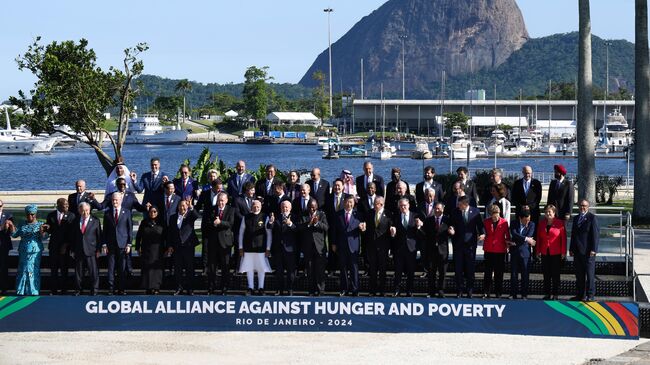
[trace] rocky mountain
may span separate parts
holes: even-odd
[[[404,42],[405,70],[407,97],[420,94],[432,83],[440,79],[443,69],[450,77],[483,70],[493,70],[506,61],[513,52],[521,48],[529,38],[521,12],[514,0],[390,0],[372,13],[362,19],[340,39],[332,45],[332,68],[333,84],[339,86],[342,82],[343,90],[353,89],[357,94],[360,90],[360,60],[364,59],[364,90],[366,94],[376,94],[382,82],[386,90],[401,91],[402,73],[402,41]],[[328,73],[328,49],[320,54],[299,83],[309,87],[316,85],[311,75],[318,70]]]

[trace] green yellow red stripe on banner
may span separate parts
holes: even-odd
[[[29,296],[27,297],[0,297],[0,320],[28,306],[40,298],[37,296]]]
[[[620,303],[610,302],[599,303],[597,302],[569,302],[545,301],[547,305],[558,312],[574,320],[584,326],[594,335],[613,336],[638,336],[639,332],[638,323],[638,314],[632,311],[639,310],[634,307],[626,307]]]

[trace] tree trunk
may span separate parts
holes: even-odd
[[[591,28],[589,4],[589,0],[579,0],[579,58],[578,109],[577,132],[578,156],[578,199],[586,199],[591,202],[594,202],[596,197],[595,180],[595,164],[594,151],[595,147],[593,118],[592,69],[591,40]]]
[[[633,219],[635,224],[650,224],[650,184],[645,183],[650,180],[650,143],[648,139],[650,110],[649,111],[650,83],[649,54],[648,43],[648,11],[647,0],[635,0],[635,85],[636,89],[635,104],[635,151],[634,174],[635,181],[634,188]]]

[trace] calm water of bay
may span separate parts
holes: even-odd
[[[0,156],[0,191],[31,190],[73,190],[76,179],[85,179],[90,190],[104,189],[106,176],[98,161],[94,152],[89,148],[61,149],[48,154],[38,154],[27,156]],[[322,160],[322,152],[314,145],[255,145],[233,144],[208,144],[210,150],[218,155],[228,166],[233,166],[239,158],[245,160],[249,169],[255,169],[261,164],[274,163],[280,170],[321,168],[323,177],[330,181],[339,176],[342,169],[350,169],[355,176],[361,174],[364,159],[357,158],[333,160]],[[126,147],[124,155],[127,166],[139,175],[149,170],[149,159],[155,156],[161,158],[162,170],[173,175],[182,162],[189,157],[193,164],[205,146],[202,144],[189,144],[178,146],[145,146],[131,145]],[[432,165],[438,173],[446,173],[450,171],[449,159],[434,159],[425,161],[400,158],[384,161],[372,159],[376,172],[388,181],[391,167],[401,167],[403,179],[413,184],[421,180],[423,166]],[[551,172],[555,163],[563,163],[570,173],[575,173],[577,166],[577,158],[498,159],[498,164],[506,173],[519,172],[523,165],[531,165],[536,172]],[[598,175],[625,176],[627,168],[625,159],[596,159],[596,166]],[[475,160],[470,162],[470,169],[491,169],[494,165],[493,158]],[[404,143],[400,145],[403,150],[413,149],[413,144]],[[465,161],[454,161],[453,169],[465,164]],[[633,166],[629,172],[633,174]]]

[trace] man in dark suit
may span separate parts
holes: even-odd
[[[208,189],[202,189],[194,209],[201,212],[201,232],[208,232],[211,228],[213,218],[215,215],[214,211],[217,206],[218,195],[222,192],[226,192],[222,190],[223,186],[221,180],[217,176],[216,170],[212,170],[208,174],[210,183]],[[207,274],[208,266],[208,254],[207,250],[208,246],[208,234],[203,234],[201,240],[201,255],[204,274]]]
[[[417,212],[417,206],[414,196],[407,194],[407,186],[404,181],[397,182],[395,192],[391,195],[387,195],[386,198],[387,203],[385,208],[393,214],[397,214],[400,210],[398,204],[399,201],[406,198],[409,202],[409,209],[413,212]]]
[[[401,179],[401,169],[398,167],[393,167],[391,170],[391,180],[386,186],[386,192],[385,197],[390,197],[396,195],[397,183],[403,181],[406,185],[406,194],[410,195],[410,189],[409,184]]]
[[[86,191],[86,184],[84,180],[77,180],[75,186],[76,192],[72,194],[68,195],[67,200],[69,204],[69,210],[72,212],[78,212],[78,207],[81,202],[85,202],[90,203],[91,209],[95,209],[99,210],[103,209],[101,205],[95,198],[94,193]]]
[[[184,289],[188,295],[193,295],[192,284],[194,277],[194,251],[199,242],[194,229],[194,223],[199,218],[199,214],[193,209],[189,198],[186,200],[182,200],[178,206],[178,212],[171,217],[167,232],[167,243],[170,248],[168,252],[174,255],[174,269],[176,280],[177,289],[173,295],[181,295]]]
[[[477,207],[476,200],[472,197],[466,194],[461,181],[457,181],[453,184],[451,193],[447,194],[445,198],[445,215],[451,217],[452,213],[458,206],[459,201],[462,197],[467,196],[470,207]]]
[[[428,278],[428,297],[436,296],[440,298],[444,298],[445,282],[445,275],[447,270],[448,250],[448,243],[450,239],[448,230],[449,226],[449,218],[443,215],[444,211],[444,203],[434,203],[433,214],[427,216],[425,215],[422,219],[424,223],[420,232],[424,236],[426,264],[429,273]]]
[[[299,226],[298,224],[300,242],[305,262],[305,269],[307,273],[309,294],[316,296],[323,294],[325,289],[324,272],[327,261],[326,255],[327,249],[325,242],[325,236],[329,227],[325,213],[319,210],[317,201],[312,198],[308,204],[309,209],[307,214],[299,216]]]
[[[376,195],[376,187],[375,183],[369,183],[367,189],[367,197],[364,199],[359,199],[357,206],[357,211],[365,218],[374,208],[374,202],[379,196]],[[382,202],[382,208],[384,205]]]
[[[117,188],[116,192],[121,195],[121,207],[132,213],[132,210],[136,210],[143,213],[147,210],[145,206],[139,202],[137,196],[133,193],[126,190],[127,186],[125,179],[120,177],[121,178],[117,178],[115,184]],[[112,194],[107,194],[105,199],[102,203],[102,209],[110,209],[112,206]]]
[[[239,232],[242,219],[251,212],[252,204],[255,199],[255,188],[253,182],[247,182],[243,188],[243,194],[235,199],[233,206],[234,210],[235,218],[234,224],[235,224],[233,231],[235,237],[239,237]]]
[[[418,231],[421,227],[422,223],[420,219],[416,217],[416,213],[410,211],[410,204],[408,199],[402,199],[398,201],[399,211],[394,214],[393,225],[390,229],[391,236],[393,237],[393,255],[395,263],[394,291],[394,296],[397,297],[401,295],[401,287],[402,273],[406,274],[407,279],[406,286],[406,295],[410,297],[412,294],[416,262],[416,258],[417,250],[416,243]]]
[[[164,184],[165,188],[162,205],[158,208],[162,209],[162,216],[164,220],[164,225],[168,227],[170,220],[171,216],[177,212],[177,208],[180,201],[183,199],[175,193],[175,186],[172,181],[169,181]]]
[[[310,195],[311,189],[308,184],[302,184],[300,190],[300,194],[292,203],[292,207],[294,215],[300,216],[305,215],[309,213],[309,202],[312,198]]]
[[[274,183],[272,188],[273,194],[267,197],[264,202],[262,211],[268,215],[272,213],[277,216],[280,216],[281,206],[282,201],[289,201],[291,204],[291,199],[285,192],[286,187],[284,183],[278,180],[277,179]]]
[[[265,202],[268,197],[273,197],[274,193],[273,186],[274,183],[279,180],[275,178],[276,173],[276,169],[274,165],[270,164],[265,167],[266,173],[266,179],[258,181],[255,186],[255,194],[257,198],[263,202]]]
[[[127,272],[127,257],[131,251],[132,241],[132,234],[133,224],[130,210],[126,209],[121,206],[122,200],[122,195],[116,192],[111,195],[112,208],[106,210],[104,214],[103,223],[103,241],[102,250],[108,257],[108,274],[109,294],[115,294],[124,295]],[[115,285],[115,272],[117,268],[117,285]]]
[[[313,168],[311,172],[311,179],[306,182],[310,187],[310,195],[318,201],[319,207],[324,207],[326,200],[330,194],[330,185],[328,181],[321,178],[321,173],[320,168]]]
[[[4,204],[0,199],[0,295],[5,296],[8,285],[8,260],[9,252],[12,248],[11,235],[11,231],[7,222],[10,221],[13,223],[13,218],[12,214],[4,209]]]
[[[337,241],[334,231],[334,221],[335,223],[337,213],[344,209],[345,200],[349,195],[343,192],[344,183],[341,179],[337,179],[333,182],[332,191],[325,202],[325,206],[321,208],[326,214],[329,225],[328,238],[330,246],[332,245],[336,245]],[[330,251],[327,258],[327,268],[330,273],[336,270],[339,265],[338,252]]]
[[[74,238],[72,229],[75,221],[75,214],[68,211],[69,205],[65,198],[58,198],[56,210],[49,213],[46,218],[47,231],[50,235],[48,247],[51,273],[53,282],[52,289],[52,294],[58,294],[60,290],[65,293],[67,289],[68,269],[69,265],[68,260],[69,254],[72,247]]]
[[[511,195],[512,199],[511,203],[518,211],[524,206],[528,206],[530,211],[530,217],[533,223],[538,224],[540,213],[540,205],[542,194],[542,186],[540,181],[532,177],[533,171],[530,166],[524,166],[522,170],[523,177],[515,181],[512,188],[512,193]]]
[[[418,208],[424,202],[426,189],[433,189],[435,192],[435,202],[443,202],[444,196],[444,189],[441,184],[434,180],[435,174],[435,170],[432,166],[428,166],[424,168],[424,180],[416,185],[415,192],[415,197]]]
[[[199,186],[197,181],[191,177],[191,171],[188,165],[181,165],[180,171],[181,177],[173,180],[175,187],[175,193],[185,200],[189,197],[191,197],[193,202],[198,196]]]
[[[532,210],[527,206],[523,206],[518,212],[518,219],[513,220],[510,226],[511,242],[509,242],[511,258],[511,271],[510,294],[510,299],[517,299],[517,295],[521,295],[522,299],[527,299],[529,283],[529,266],[531,254],[531,248],[537,244],[534,238],[536,233],[536,224],[532,220]],[[519,284],[519,274],[521,274],[521,288]]]
[[[452,237],[456,284],[458,298],[464,292],[468,298],[472,297],[473,291],[477,242],[483,240],[485,236],[484,226],[478,208],[469,206],[469,197],[464,196],[459,199],[458,206],[452,213],[450,221],[449,233]]]
[[[145,205],[149,203],[160,208],[163,202],[164,188],[164,183],[170,179],[168,174],[160,170],[160,160],[157,156],[150,160],[151,171],[144,173],[141,177],[139,183],[133,182],[134,189],[139,193],[145,192],[144,193],[142,204]]]
[[[244,160],[239,160],[236,164],[236,173],[230,176],[227,182],[227,192],[231,199],[235,199],[245,193],[244,185],[250,181],[255,187],[255,178],[251,175],[246,172],[246,166]]]
[[[202,219],[207,219],[206,229],[201,231],[207,236],[207,252],[208,294],[213,294],[216,289],[217,266],[221,267],[221,295],[227,294],[230,278],[230,270],[229,265],[232,248],[234,241],[233,229],[234,223],[234,208],[227,205],[228,201],[228,195],[224,192],[220,192],[217,197],[216,206],[213,208],[209,208],[210,215]]]
[[[571,217],[574,201],[574,188],[572,182],[566,178],[567,170],[563,165],[559,164],[554,165],[554,173],[555,179],[550,182],[548,194],[547,205],[552,204],[557,208],[557,217],[566,221],[569,221]]]
[[[96,260],[99,256],[99,250],[102,238],[102,232],[99,220],[91,216],[91,207],[89,203],[82,201],[79,205],[79,215],[73,222],[70,228],[73,236],[73,246],[72,250],[75,261],[75,295],[80,295],[82,292],[82,284],[84,272],[84,268],[88,269],[92,285],[90,295],[96,295],[99,290],[99,274]]]
[[[493,197],[490,190],[493,185],[503,184],[506,190],[505,198],[510,201],[511,199],[511,187],[503,181],[502,176],[502,170],[499,168],[494,168],[490,170],[490,183],[485,186],[482,192],[481,197],[480,203],[485,206],[491,201]]]
[[[467,195],[475,200],[473,201],[477,204],[479,200],[478,191],[474,182],[470,178],[468,169],[464,166],[460,166],[456,171],[460,182],[466,195]]]
[[[338,252],[340,272],[340,296],[349,295],[354,296],[358,296],[359,285],[358,266],[360,247],[360,233],[365,230],[365,223],[363,217],[354,209],[355,201],[355,197],[347,196],[344,202],[344,208],[335,214],[334,221],[329,223],[333,226],[333,235],[335,239],[331,244],[331,251]]]
[[[570,247],[569,249],[570,255],[574,257],[574,261],[576,281],[576,296],[571,300],[586,301],[593,301],[595,294],[595,259],[598,251],[599,237],[599,226],[597,218],[594,214],[589,211],[589,203],[585,198],[579,202],[579,214],[573,218]]]
[[[372,164],[370,161],[366,161],[363,166],[364,174],[356,178],[356,185],[357,193],[361,199],[365,199],[367,196],[367,183],[374,182],[376,186],[376,194],[380,196],[385,196],[385,189],[384,180],[381,176],[374,174],[374,169]]]
[[[289,296],[293,296],[298,248],[299,242],[297,238],[297,217],[293,216],[291,212],[292,209],[290,200],[283,200],[280,205],[280,211],[276,216],[274,212],[269,221],[272,231],[272,259],[275,272],[276,282],[277,288],[276,295],[285,295],[285,291]]]
[[[374,208],[365,215],[366,230],[363,234],[363,240],[365,243],[365,251],[369,266],[369,274],[370,278],[369,285],[369,290],[370,296],[378,295],[383,297],[386,283],[386,273],[388,258],[388,252],[391,240],[390,233],[390,228],[393,224],[392,220],[388,213],[384,208],[384,197],[377,197],[374,201]]]

